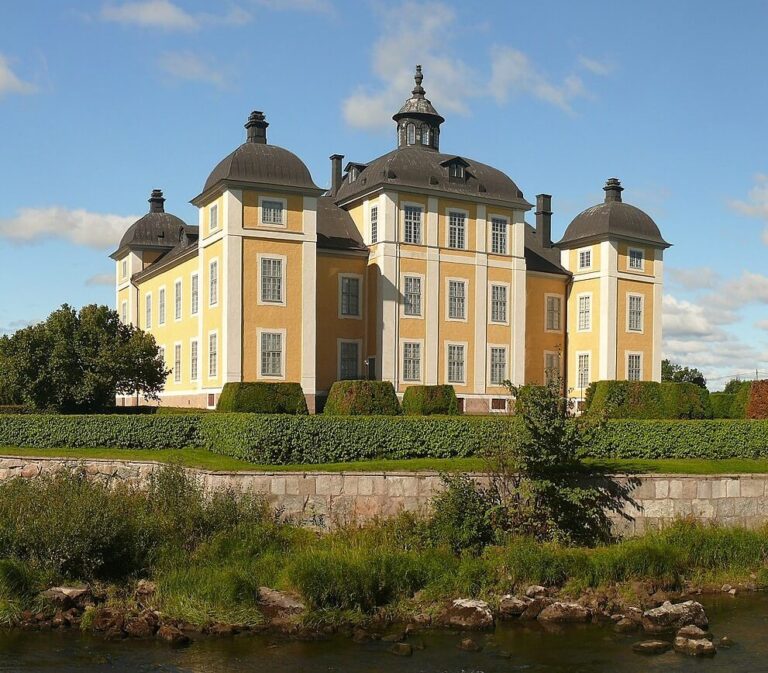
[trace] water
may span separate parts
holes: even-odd
[[[347,639],[337,638],[319,642],[300,642],[268,637],[243,635],[232,638],[199,639],[187,648],[175,649],[154,640],[108,642],[95,637],[64,632],[41,633],[15,632],[0,633],[0,673],[59,673],[133,672],[142,673],[316,673],[388,673],[394,671],[406,673],[487,673],[523,671],[527,673],[669,672],[726,673],[768,673],[768,595],[704,599],[715,637],[727,635],[737,642],[733,648],[720,650],[713,659],[694,659],[672,652],[656,656],[645,656],[632,653],[631,646],[640,637],[616,635],[609,627],[590,625],[564,628],[558,633],[548,632],[537,625],[501,624],[493,634],[472,636],[485,647],[481,653],[468,653],[456,649],[461,634],[446,632],[427,632],[417,637],[425,646],[408,658],[397,657],[387,652],[389,644],[381,642],[356,644]]]

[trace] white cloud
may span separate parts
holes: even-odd
[[[21,208],[13,218],[0,218],[0,237],[19,243],[28,243],[55,238],[97,249],[105,249],[117,246],[125,230],[139,217],[89,212],[83,209],[68,209],[61,207],[54,206],[38,208]]]
[[[29,326],[36,322],[31,320],[17,319],[19,320],[13,320],[5,325],[0,324],[0,335],[9,334],[9,335],[19,330]]]
[[[579,65],[583,68],[596,75],[601,76],[606,76],[612,73],[615,69],[614,64],[606,61],[602,61],[592,58],[580,55],[578,59]]]
[[[762,238],[764,243],[768,244],[768,175],[764,174],[757,174],[754,179],[754,186],[749,190],[747,200],[731,200],[728,205],[735,211],[746,216],[761,219],[766,221],[766,226],[763,231]]]
[[[103,273],[99,274],[96,274],[86,279],[85,284],[88,286],[101,286],[103,285],[110,286],[114,285],[115,281],[115,275],[112,273]]]
[[[768,277],[760,274],[744,271],[740,277],[726,281],[721,285],[717,294],[713,294],[708,298],[714,305],[733,309],[752,304],[768,304]]]
[[[666,271],[673,283],[689,290],[713,289],[720,280],[719,274],[709,267],[692,267],[683,269],[669,268]]]
[[[204,25],[218,24],[239,25],[246,23],[251,20],[251,14],[239,7],[232,7],[227,14],[219,15],[204,13],[192,14],[169,0],[138,0],[131,2],[126,2],[122,4],[109,4],[102,7],[100,15],[101,20],[149,28],[155,28],[173,31],[196,31]]]
[[[11,68],[9,61],[4,55],[0,54],[0,98],[6,94],[30,94],[38,91],[36,86],[19,78]]]
[[[190,51],[170,52],[159,57],[159,64],[163,71],[175,78],[180,80],[206,83],[224,89],[227,85],[227,80],[222,71],[216,67],[207,63],[198,55]]]
[[[319,12],[330,12],[333,8],[330,0],[256,0],[257,4],[261,5],[269,9],[276,10],[290,10]]]

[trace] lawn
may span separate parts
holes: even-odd
[[[139,450],[100,448],[57,449],[37,449],[13,447],[0,447],[0,455],[72,458],[77,459],[104,459],[173,462],[189,467],[223,471],[261,470],[266,471],[328,471],[332,472],[353,471],[443,471],[447,472],[470,471],[484,471],[487,462],[480,458],[469,458],[385,460],[362,461],[345,463],[287,465],[258,465],[198,448],[155,450]],[[620,459],[587,459],[585,463],[598,470],[610,473],[740,474],[768,473],[768,459],[730,459],[720,460],[686,459],[652,460]]]

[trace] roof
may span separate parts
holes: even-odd
[[[554,246],[546,248],[543,247],[540,239],[534,227],[526,223],[525,226],[524,253],[526,262],[526,270],[569,276],[572,274],[560,265],[560,250]]]
[[[350,214],[345,210],[337,206],[331,197],[323,196],[318,198],[317,207],[317,248],[367,251],[367,248]]]
[[[471,196],[513,203],[517,206],[531,207],[523,198],[523,193],[511,179],[500,170],[470,159],[463,158],[467,167],[465,180],[450,179],[447,167],[443,163],[462,158],[417,146],[407,146],[399,148],[372,161],[363,168],[354,182],[344,180],[336,195],[337,202],[347,201],[376,187],[403,186],[438,191],[444,193]]]
[[[199,227],[195,226],[186,225],[184,230],[177,240],[175,246],[157,260],[141,271],[133,275],[132,280],[140,280],[170,266],[188,253],[191,255],[197,253],[198,249],[199,231]]]
[[[623,188],[617,178],[610,178],[604,188],[606,195],[604,202],[588,208],[575,217],[566,230],[562,238],[556,245],[567,247],[577,242],[610,236],[623,237],[665,248],[671,246],[663,238],[657,225],[648,214],[636,207],[622,201],[621,192]]]
[[[150,212],[145,215],[131,225],[126,231],[121,239],[117,250],[110,256],[116,258],[125,248],[136,249],[171,249],[178,243],[180,234],[189,226],[178,217],[164,211],[162,191],[155,189],[150,198]]]

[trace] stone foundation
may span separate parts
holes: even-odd
[[[347,523],[361,523],[377,517],[394,515],[402,511],[427,512],[432,496],[442,488],[441,480],[435,472],[238,472],[217,472],[195,469],[191,471],[208,491],[227,488],[263,495],[272,506],[281,510],[283,515],[320,528],[328,528]],[[628,490],[630,499],[624,506],[622,513],[611,513],[617,534],[631,535],[658,528],[680,517],[688,517],[704,522],[752,527],[768,523],[768,474],[750,475],[660,475],[612,476],[614,482]],[[91,477],[109,483],[124,482],[141,487],[146,485],[151,474],[162,465],[151,461],[82,460],[50,458],[0,457],[0,480],[16,477],[32,478],[64,468],[82,466]],[[482,475],[473,475],[481,483],[487,479]]]

